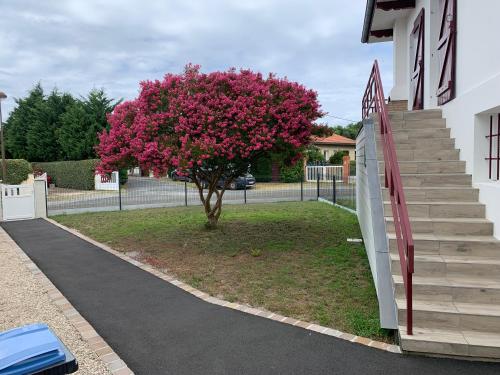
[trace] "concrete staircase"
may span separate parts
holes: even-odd
[[[391,123],[415,242],[415,272],[413,280],[414,310],[414,336],[406,335],[406,303],[388,191],[383,187],[383,174],[380,175],[391,256],[391,264],[398,315],[401,348],[405,351],[431,354],[500,359],[500,242],[493,237],[493,225],[485,217],[485,208],[478,200],[478,190],[472,187],[471,176],[465,173],[465,162],[459,161],[459,153],[439,109],[426,111],[390,112]],[[380,134],[377,143],[379,165],[381,174],[384,166]]]

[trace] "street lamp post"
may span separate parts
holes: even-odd
[[[5,181],[6,177],[6,167],[5,152],[3,124],[2,121],[1,102],[2,100],[7,98],[7,96],[4,92],[0,91],[0,132],[1,152],[1,156],[2,160],[1,164],[2,168],[2,181]]]

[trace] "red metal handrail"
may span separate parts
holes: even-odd
[[[385,187],[389,189],[397,243],[401,268],[405,290],[407,310],[407,334],[412,336],[413,330],[412,283],[412,276],[414,272],[414,245],[411,227],[400,172],[393,136],[384,94],[377,60],[375,60],[362,101],[362,115],[363,119],[367,118],[371,113],[378,113],[381,133],[384,156],[385,174]]]

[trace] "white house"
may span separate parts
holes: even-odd
[[[398,329],[403,351],[491,359],[500,357],[500,69],[500,47],[498,27],[500,0],[367,0],[362,37],[362,43],[393,42],[393,87],[383,91],[377,64],[373,68],[363,100],[364,125],[357,139],[358,215],[379,299],[381,324],[385,327]]]
[[[495,236],[500,239],[500,183],[496,183],[500,176],[498,143],[500,104],[500,44],[498,40],[498,15],[500,11],[500,0],[414,0],[384,1],[368,0],[361,41],[365,43],[393,41],[393,86],[388,95],[391,101],[405,101],[409,110],[440,108],[460,152],[460,159],[466,161],[466,172],[472,175],[474,183],[480,190],[480,200],[487,205],[487,217],[495,222]],[[490,135],[490,123],[492,138],[486,137]]]

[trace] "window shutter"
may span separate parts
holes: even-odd
[[[410,79],[413,102],[412,108],[415,110],[423,109],[424,99],[424,44],[425,26],[424,22],[425,18],[425,11],[423,7],[414,23],[414,26],[411,34],[412,42],[412,51],[414,52],[412,64],[412,71]]]
[[[455,95],[455,81],[456,59],[456,0],[439,0],[440,24],[439,37],[437,49],[437,53],[439,64],[439,76],[437,93],[438,105],[442,105],[454,99]]]

